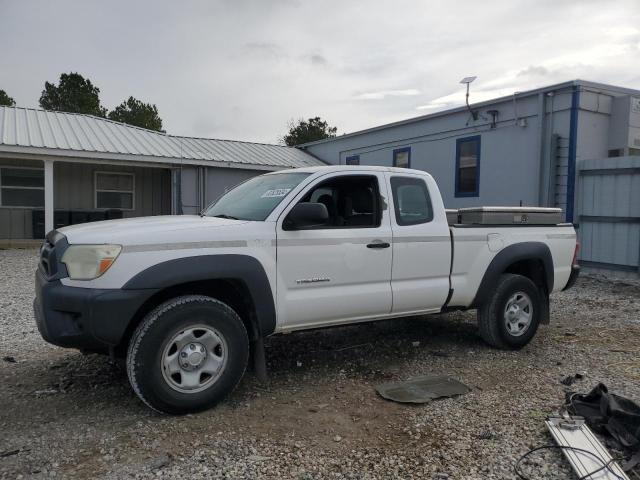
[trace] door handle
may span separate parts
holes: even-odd
[[[378,242],[375,242],[367,244],[367,248],[378,249],[390,248],[390,243],[377,241]]]

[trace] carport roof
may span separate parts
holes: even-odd
[[[129,125],[90,115],[48,111],[37,109],[14,107],[0,107],[0,152],[21,154],[42,155],[108,160],[119,160],[177,164],[182,163],[228,167],[251,168],[267,170],[325,165],[316,158],[294,147],[226,140],[174,136]]]

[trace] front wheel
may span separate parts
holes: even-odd
[[[477,310],[480,337],[490,345],[502,349],[518,349],[523,347],[531,341],[537,331],[544,309],[543,303],[546,297],[542,295],[538,287],[528,278],[521,275],[511,274],[502,274],[498,280],[495,291],[491,298]]]
[[[249,351],[249,343],[246,330],[240,318],[229,306],[211,297],[191,295],[174,298],[160,305],[146,316],[133,334],[127,353],[127,373],[133,389],[140,399],[154,410],[172,414],[182,414],[204,410],[214,405],[234,389],[242,377],[246,368]]]

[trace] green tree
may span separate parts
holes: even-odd
[[[331,127],[327,122],[318,117],[307,119],[307,121],[300,119],[295,123],[292,119],[288,125],[289,130],[287,134],[282,137],[281,141],[287,145],[292,146],[323,139],[336,137],[337,127]]]
[[[147,104],[130,96],[127,100],[119,105],[108,114],[108,118],[112,120],[152,130],[163,132],[162,127],[162,121],[158,114],[157,108],[155,104]]]
[[[92,84],[90,80],[77,73],[61,74],[58,85],[52,83],[46,82],[39,101],[41,107],[48,110],[88,114],[102,117],[106,117],[107,109],[100,105],[99,95],[100,89]]]
[[[15,106],[15,102],[13,98],[7,95],[5,91],[0,89],[0,106]]]

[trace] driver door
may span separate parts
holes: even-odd
[[[326,175],[309,185],[283,212],[277,222],[277,305],[279,325],[282,330],[331,324],[386,315],[391,312],[392,304],[391,282],[392,236],[384,173],[372,172],[352,172]],[[291,230],[282,225],[288,213],[298,202],[324,203],[329,214],[329,221],[324,225]]]

